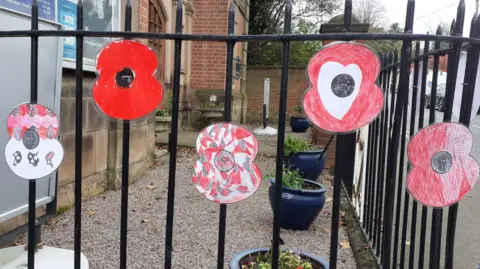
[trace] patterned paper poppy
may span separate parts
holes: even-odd
[[[336,42],[322,48],[317,54],[313,56],[308,65],[307,75],[311,86],[307,91],[303,100],[303,108],[311,123],[327,132],[342,133],[349,133],[366,125],[376,118],[383,107],[384,100],[383,91],[374,83],[380,71],[380,62],[376,54],[364,45],[350,42]]]
[[[139,42],[127,40],[113,42],[108,44],[102,49],[97,57],[97,69],[99,77],[93,88],[93,98],[101,110],[107,115],[116,119],[129,120],[140,118],[154,111],[163,99],[163,91],[161,85],[154,75],[156,71],[158,64],[155,53],[147,46]]]
[[[228,123],[221,123],[210,125],[200,132],[196,142],[196,149],[200,158],[194,165],[194,170],[192,181],[202,195],[213,202],[223,204],[234,203],[245,199],[249,197],[259,188],[262,178],[261,172],[257,166],[253,162],[258,150],[258,142],[252,133],[248,130],[242,127]]]
[[[55,171],[62,162],[64,153],[62,146],[57,139],[59,128],[59,121],[57,116],[51,109],[39,104],[29,104],[27,103],[16,106],[7,118],[7,129],[10,139],[5,148],[5,158],[10,169],[18,176],[25,179],[37,179],[45,177]]]
[[[419,202],[425,205],[435,207],[445,207],[453,204],[461,200],[474,186],[478,179],[480,170],[478,162],[470,155],[473,143],[473,136],[469,129],[461,124],[445,122],[432,125],[425,128],[418,132],[411,140],[408,147],[408,157],[413,166],[408,176],[408,189],[411,195]]]

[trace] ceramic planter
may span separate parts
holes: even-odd
[[[301,117],[291,117],[290,120],[290,124],[291,128],[294,133],[303,133],[307,131],[310,125],[310,123],[307,118]]]
[[[282,186],[282,196],[280,213],[281,217],[281,227],[285,229],[296,230],[307,230],[315,220],[323,208],[326,200],[325,194],[326,190],[323,186],[316,182],[305,179],[305,183],[320,188],[313,190],[300,190]],[[269,188],[269,199],[273,212],[275,205],[274,197],[275,193],[275,178],[270,179],[271,184]]]
[[[165,132],[169,130],[170,128],[171,117],[167,116],[156,116],[155,119],[155,133]]]
[[[320,160],[320,156],[324,149],[316,151],[308,151],[295,153],[289,156],[285,156],[284,162],[289,169],[293,170],[297,169],[302,177],[309,180],[317,181],[320,175],[324,169],[326,164],[326,155],[325,153]]]
[[[270,250],[267,248],[258,248],[256,249],[249,249],[236,254],[230,259],[229,265],[229,269],[241,269],[241,265],[243,265],[249,262],[256,261],[258,255],[264,254]],[[329,269],[329,265],[327,261],[313,254],[307,252],[292,250],[303,258],[308,259],[312,264],[313,269]]]
[[[222,117],[224,112],[224,108],[202,108],[198,110],[202,113],[201,116],[207,119],[207,121],[211,124],[213,124],[215,119],[221,118]]]

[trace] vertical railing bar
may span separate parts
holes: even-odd
[[[341,199],[340,201],[342,183],[343,179],[343,173],[341,165],[343,160],[342,153],[346,151],[346,142],[349,135],[355,135],[353,134],[337,134],[336,146],[335,163],[333,199],[332,212],[331,225],[330,258],[329,263],[330,269],[337,269],[338,244],[340,212],[340,207]],[[352,24],[352,0],[345,0],[344,17],[344,32],[350,32]]]
[[[401,59],[399,88],[397,100],[395,108],[395,112],[392,137],[392,140],[389,146],[388,167],[387,172],[386,183],[385,210],[384,227],[383,229],[386,234],[391,234],[393,226],[394,196],[397,165],[398,158],[394,158],[398,151],[399,143],[400,122],[403,113],[406,117],[407,111],[403,104],[409,105],[407,101],[408,95],[409,65],[409,59],[411,52],[411,40],[405,39],[402,46],[402,55]],[[413,30],[413,25],[415,4],[415,0],[408,0],[405,28],[405,33],[411,33]],[[391,240],[385,240],[383,250],[389,255],[384,255],[383,268],[390,269],[391,249]],[[402,140],[405,140],[405,135],[403,135]],[[402,159],[400,163],[405,163]],[[399,173],[403,173],[402,169]],[[404,133],[406,128],[405,127],[403,131]],[[404,113],[402,110],[404,107]]]
[[[234,49],[235,41],[227,41],[226,60],[226,75],[224,117],[225,122],[230,122],[231,120],[232,89],[232,85],[233,81],[232,79],[233,75],[232,71],[233,65]],[[227,208],[227,204],[220,204],[219,225],[219,239],[218,243],[217,264],[217,269],[223,269],[224,267],[225,246],[226,228]],[[234,35],[235,28],[235,7],[232,1],[229,6],[228,13],[228,35]]]
[[[420,97],[419,118],[418,129],[420,130],[424,125],[425,103],[426,87],[427,83],[428,67],[429,56],[428,55],[430,43],[427,39],[424,44],[424,49],[423,53],[425,56],[422,63],[422,80]],[[427,218],[428,210],[426,206],[422,206],[421,225],[419,251],[418,269],[423,269],[424,265],[424,260],[426,240],[426,236]]]
[[[363,221],[362,226],[365,230],[366,233],[368,233],[367,229],[369,220],[370,218],[370,211],[369,213],[370,205],[370,198],[371,194],[370,189],[371,180],[370,179],[370,174],[371,176],[370,170],[372,159],[372,125],[368,125],[368,134],[366,151],[367,157],[365,175],[365,196],[363,208]]]
[[[398,244],[400,223],[400,218],[402,195],[402,182],[398,181],[397,186],[396,205],[395,222],[394,243],[393,257],[392,264],[397,265]],[[393,126],[393,121],[394,108],[395,94],[397,86],[397,67],[395,66],[393,70],[393,74],[391,91],[392,93],[391,102],[390,125],[389,140],[389,144],[391,143],[392,135],[391,131]],[[394,63],[396,64],[398,61],[398,52],[396,48],[394,54]],[[399,179],[400,180],[400,176]]]
[[[445,269],[453,269],[453,264],[455,241],[456,226],[458,211],[458,203],[457,203],[449,207],[447,226],[447,231],[445,255]],[[462,105],[461,109],[460,122],[469,126],[470,120],[470,111],[466,111],[469,107],[463,107],[463,105],[467,105],[472,102],[475,82],[475,78],[471,78],[470,85],[464,86],[462,98]],[[449,70],[448,74],[451,78],[450,82],[447,86],[447,94],[450,87],[450,94],[453,96],[454,92],[456,86],[457,74],[462,43],[460,42],[455,42],[452,51],[452,57],[453,73]],[[465,5],[464,0],[461,0],[457,12],[457,21],[455,27],[455,36],[463,36],[463,31],[465,11]],[[444,116],[444,121],[450,121],[452,112],[453,102],[453,97],[451,99],[446,107],[449,111],[446,110]],[[471,50],[473,54],[477,54],[477,47]],[[467,69],[477,69],[478,65],[472,66]],[[475,31],[471,31],[476,37],[476,29]],[[470,96],[472,97],[469,101],[466,96]],[[478,55],[476,59],[471,59],[478,62]],[[476,72],[470,76],[477,76]],[[466,73],[465,78],[468,73]]]
[[[123,123],[122,154],[122,169],[121,206],[121,214],[120,237],[120,269],[127,269],[127,242],[128,220],[128,205],[129,183],[129,165],[130,143],[130,120],[124,120]],[[127,0],[126,4],[125,13],[125,32],[131,32],[132,14],[132,10],[131,1]]]
[[[378,153],[379,131],[379,119],[376,119],[373,123],[373,152],[372,157],[373,155],[372,168],[372,180],[371,189],[372,193],[371,198],[371,207],[370,211],[371,213],[371,217],[369,225],[369,240],[373,240],[372,243],[372,248],[375,247],[374,243],[375,243],[374,239],[375,231],[374,232],[375,208],[376,200],[378,200],[377,187],[377,170],[376,168],[378,163],[377,161]]]
[[[179,102],[181,70],[181,60],[182,40],[178,39],[175,39],[174,44],[174,64],[173,83],[172,106],[172,112],[171,129],[169,143],[170,154],[169,157],[169,172],[168,185],[167,208],[165,244],[165,248],[164,269],[172,269],[173,237],[174,203],[175,201],[175,187],[176,165],[177,152],[178,134]],[[175,27],[175,32],[178,34],[182,33],[183,15],[183,4],[182,0],[177,0]]]
[[[33,179],[29,181],[28,225],[28,255],[27,253],[28,261],[28,269],[35,269],[36,231],[36,181],[37,180]],[[32,104],[36,104],[38,100],[38,36],[31,36],[31,61],[30,102]],[[38,5],[37,0],[33,0],[32,4],[31,23],[31,27],[32,31],[38,30]]]
[[[286,118],[288,82],[289,57],[290,53],[290,41],[283,41],[281,77],[280,94],[279,113],[278,134],[276,160],[275,193],[274,202],[275,206],[274,209],[274,214],[272,248],[272,269],[278,269],[280,249],[280,225],[281,219],[280,212],[282,191],[282,187],[284,152],[285,126]],[[285,9],[284,34],[291,34],[292,7],[292,0],[288,0]]]
[[[381,142],[380,147],[380,156],[381,160],[379,168],[380,180],[380,190],[378,219],[377,220],[378,226],[376,255],[380,256],[382,251],[382,247],[381,240],[383,236],[382,229],[382,213],[383,205],[384,201],[383,200],[385,176],[385,167],[386,141],[386,137],[388,132],[387,121],[386,119],[388,116],[386,109],[386,104],[381,113],[381,132],[380,136]],[[385,101],[386,89],[386,72],[385,69],[382,73],[382,79],[381,86],[384,91],[384,99]],[[383,61],[385,67],[387,64],[386,57],[384,54]]]
[[[385,189],[384,187],[385,175],[386,170],[385,167],[386,163],[385,158],[387,156],[388,152],[387,144],[389,140],[388,138],[389,128],[388,129],[389,111],[388,103],[389,95],[389,69],[386,69],[384,77],[383,85],[384,93],[384,107],[383,111],[384,111],[383,121],[384,127],[382,128],[383,138],[383,144],[382,149],[383,147],[382,162],[382,195]],[[382,229],[380,229],[381,236],[379,240],[379,248],[381,251],[382,247],[381,241],[382,243],[387,239],[384,237],[391,237],[391,234],[381,233]],[[390,64],[391,60],[387,54],[384,58],[385,60],[385,65],[387,66]],[[382,211],[380,211],[380,219],[382,219]],[[382,197],[379,198],[383,201]],[[384,252],[380,251],[382,254]]]
[[[411,137],[414,135],[415,131],[416,108],[416,104],[418,89],[419,64],[419,60],[415,60],[414,65],[414,72],[411,103],[411,111],[409,136]],[[416,240],[416,233],[418,209],[418,205],[417,201],[413,200],[412,202],[411,225],[410,243],[409,264],[409,269],[414,269],[415,256],[416,248],[415,250]],[[417,40],[416,45],[415,57],[419,57],[420,44]]]
[[[83,36],[76,35],[76,90],[75,123],[75,211],[74,234],[74,269],[81,269],[81,241],[82,199],[82,153],[83,129],[82,125],[83,117]],[[82,0],[79,0],[77,4],[77,30],[83,30],[83,5]]]
[[[432,84],[430,96],[430,107],[429,120],[429,124],[435,123],[436,119],[435,107],[436,101],[436,96],[438,80],[439,60],[440,55],[435,53],[433,61],[433,69]],[[441,49],[440,48],[440,41],[436,41],[435,44],[435,50]],[[436,35],[441,35],[442,33],[442,28],[439,26],[436,32]]]
[[[440,251],[441,247],[441,234],[443,218],[443,208],[433,208],[432,213],[432,219],[431,232],[430,245],[429,268],[439,268]],[[430,119],[429,124],[435,123],[436,109],[436,100],[438,79],[439,63],[439,56],[435,56],[433,70],[434,74],[432,84],[431,104],[430,109]],[[446,88],[446,98],[448,95],[448,88],[450,88],[449,84],[451,83],[451,73],[454,71],[449,71],[447,75]],[[453,58],[452,51],[448,53],[448,68],[452,67],[452,62]],[[453,20],[451,26],[451,35],[455,35],[456,20]],[[440,25],[437,30],[437,35],[442,35],[442,29]],[[440,40],[435,43],[435,49],[440,48]],[[446,106],[444,102],[444,118],[446,115]],[[434,91],[433,86],[436,86]]]
[[[395,108],[395,104],[397,89],[396,91],[397,83],[397,78],[398,70],[397,72],[397,67],[396,65],[393,67],[393,74],[392,83],[393,87],[392,92],[391,103],[390,107],[391,109],[390,114],[390,118],[389,123],[390,121],[389,132],[389,142],[390,142],[392,134],[393,123],[393,119]],[[396,48],[394,51],[394,64],[398,64],[398,51]]]
[[[381,173],[382,155],[382,147],[383,141],[382,137],[383,131],[383,124],[382,120],[384,116],[384,109],[378,116],[378,146],[377,156],[378,154],[378,165],[374,168],[377,176],[376,189],[376,196],[374,217],[373,238],[373,246],[376,250],[375,255],[378,256],[379,254],[378,237],[379,239],[379,213],[381,201],[381,196],[382,192],[381,187],[381,182],[383,181]],[[381,87],[383,80],[383,75],[382,77],[383,72],[379,74],[378,83]],[[382,64],[383,66],[383,61]]]
[[[403,186],[403,182],[405,167],[405,161],[406,139],[407,117],[408,107],[408,103],[404,103],[402,119],[401,145],[400,154],[400,160],[398,180],[400,186]],[[408,223],[409,195],[409,194],[405,189],[404,198],[404,206],[403,210],[404,212],[402,224],[402,234],[400,254],[400,268],[404,269],[405,260],[406,246],[406,242]]]

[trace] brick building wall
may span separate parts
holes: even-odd
[[[192,101],[193,111],[192,116],[194,123],[194,127],[200,128],[205,125],[204,119],[202,119],[200,109],[201,103],[207,102],[210,95],[214,94],[223,102],[225,98],[224,93],[225,89],[226,73],[226,43],[222,42],[214,43],[208,42],[194,41],[192,45],[191,59],[192,63],[192,72],[190,78],[191,88],[190,97]],[[192,34],[200,34],[223,35],[228,34],[228,11],[231,0],[205,0],[205,1],[195,1],[195,16],[192,26]],[[245,72],[237,79],[233,78],[232,92],[233,90],[232,107],[232,120],[242,123],[242,107],[245,107],[246,100],[243,98],[244,94],[242,94],[246,86],[246,72]],[[241,35],[248,33],[248,6],[246,0],[234,2],[235,8],[235,34]],[[242,43],[236,43],[234,50],[234,58],[238,59],[244,67],[246,64],[246,44]],[[235,73],[236,60],[233,64],[233,72]]]
[[[269,122],[277,122],[278,118],[280,95],[281,67],[255,66],[247,68],[247,95],[248,99],[247,114],[247,122],[252,123],[258,123],[262,121],[263,113],[264,87],[264,78],[270,78],[270,92],[269,115]],[[296,106],[300,106],[304,94],[309,86],[305,73],[305,67],[290,67],[288,77],[287,113],[293,113]]]

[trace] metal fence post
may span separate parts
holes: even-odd
[[[398,152],[400,127],[400,122],[402,115],[407,113],[402,113],[404,103],[407,102],[408,94],[408,85],[409,61],[412,45],[409,39],[403,41],[401,60],[399,88],[394,117],[393,126],[392,140],[389,146],[388,154],[387,183],[385,202],[385,212],[384,225],[383,229],[386,234],[391,234],[393,226],[393,217],[395,190],[397,159],[395,156]],[[411,33],[413,29],[413,25],[415,4],[415,0],[409,0],[408,2],[405,27],[405,33]],[[390,269],[391,255],[390,257],[391,247],[391,237],[387,237],[383,244],[383,251],[389,255],[384,255],[383,264],[383,268]]]
[[[177,152],[178,134],[179,99],[180,91],[181,67],[181,60],[182,40],[177,38],[174,42],[174,63],[173,84],[172,109],[171,132],[169,138],[169,151],[170,149],[169,164],[168,191],[167,204],[166,230],[165,243],[165,256],[164,267],[168,269],[172,268],[173,236],[174,205],[175,199],[175,187],[176,165]],[[183,21],[183,4],[182,0],[178,0],[176,10],[175,30],[176,34],[181,34],[183,29],[182,25]]]

